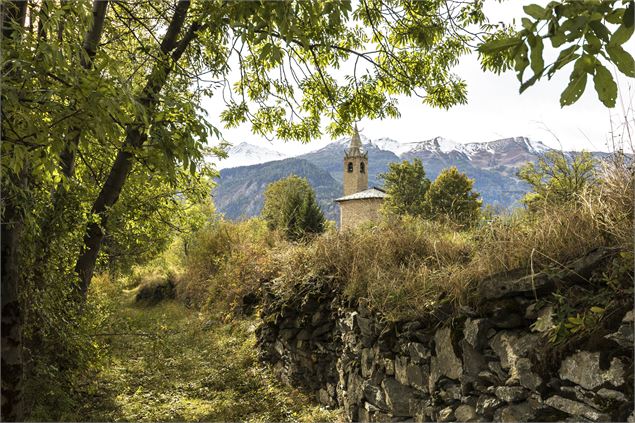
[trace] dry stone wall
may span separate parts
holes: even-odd
[[[262,310],[263,323],[257,330],[260,358],[273,366],[275,372],[285,383],[314,393],[322,404],[343,409],[348,419],[354,421],[623,421],[633,418],[633,311],[627,307],[614,312],[615,316],[605,333],[596,334],[597,339],[579,341],[578,348],[559,350],[548,344],[542,335],[531,331],[531,325],[546,310],[536,306],[535,298],[523,289],[523,282],[509,281],[516,290],[489,291],[488,306],[478,313],[467,310],[449,320],[431,318],[393,323],[382,320],[362,303],[354,305],[345,303],[326,287],[283,303],[270,294]]]

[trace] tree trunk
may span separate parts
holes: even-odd
[[[5,210],[1,225],[1,303],[2,307],[1,314],[1,363],[2,379],[1,386],[2,394],[1,417],[3,421],[19,421],[23,419],[23,401],[22,388],[23,370],[22,347],[22,329],[21,310],[19,300],[19,288],[20,278],[18,256],[19,237],[22,230],[22,217],[10,199],[3,198]]]
[[[85,69],[90,69],[93,65],[93,60],[96,55],[98,45],[102,35],[103,31],[106,13],[108,5],[108,0],[95,0],[93,3],[93,22],[86,34],[82,46],[84,53],[81,57],[81,66]],[[82,131],[80,127],[75,127],[70,129],[71,139],[60,155],[60,159],[62,171],[66,178],[70,178],[74,175],[76,151],[80,139]],[[61,182],[57,189],[58,193],[63,188]]]
[[[1,404],[0,419],[4,421],[19,421],[24,419],[23,400],[23,368],[22,345],[22,314],[20,304],[19,244],[24,222],[23,217],[14,201],[4,188],[2,194],[1,200],[4,210],[0,224],[0,250],[1,262],[0,267],[1,281],[0,285],[1,309]],[[5,42],[17,41],[20,34],[16,29],[24,27],[26,17],[28,2],[24,1],[11,1],[0,4],[0,17],[3,41],[2,50],[7,49],[4,54],[12,52]],[[25,175],[4,175],[7,179],[12,178],[19,187],[25,179]],[[2,69],[5,78],[17,78],[13,72],[7,73]]]
[[[118,200],[119,196],[132,168],[135,150],[143,145],[146,139],[146,125],[138,121],[126,126],[126,138],[120,151],[117,156],[106,181],[92,207],[92,213],[99,215],[99,223],[89,223],[84,238],[84,244],[75,268],[80,280],[79,290],[85,300],[88,288],[93,275],[95,264],[105,235],[104,231],[108,220],[109,210]],[[158,95],[167,80],[173,65],[181,56],[199,28],[198,24],[193,24],[178,44],[177,38],[184,24],[189,6],[189,0],[180,0],[161,44],[161,52],[163,56],[157,60],[143,90],[137,98],[137,102],[149,110],[156,106]]]

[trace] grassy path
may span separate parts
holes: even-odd
[[[227,324],[219,322],[206,321],[203,315],[187,308],[175,301],[164,302],[150,308],[133,305],[132,293],[128,292],[105,326],[105,332],[114,335],[104,335],[109,345],[106,363],[86,389],[86,408],[77,411],[81,420],[118,421],[331,421],[337,419],[336,413],[319,407],[302,394],[280,385],[256,359],[254,321],[240,320]]]

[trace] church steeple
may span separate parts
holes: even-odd
[[[355,124],[353,134],[347,153],[348,156],[358,156],[362,155],[362,145],[361,138],[358,131],[357,124]]]
[[[344,155],[344,171],[343,180],[344,196],[348,195],[368,189],[368,153],[363,151],[362,144],[357,125],[355,125],[353,134],[349,146]]]

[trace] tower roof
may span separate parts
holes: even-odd
[[[373,188],[368,189],[345,196],[338,198],[333,201],[340,202],[354,200],[379,199],[383,199],[387,197],[387,195],[384,190],[376,187],[371,187]]]
[[[346,156],[349,157],[361,156],[365,153],[362,150],[362,143],[360,135],[356,124],[355,123],[353,135],[349,147],[346,152]]]

